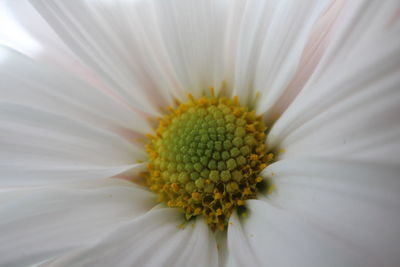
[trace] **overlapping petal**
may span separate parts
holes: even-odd
[[[59,35],[69,46],[107,85],[134,105],[150,112],[157,112],[157,108],[171,104],[172,96],[182,100],[186,93],[190,92],[197,96],[211,85],[219,89],[224,82],[227,94],[238,95],[244,103],[250,104],[254,101],[256,90],[262,93],[262,110],[270,108],[274,102],[284,91],[294,74],[314,23],[328,6],[329,1],[307,1],[300,3],[293,1],[169,1],[123,1],[111,2],[106,0],[98,1],[80,0],[71,5],[61,1],[47,1],[33,0],[32,3]]]
[[[266,247],[264,253],[270,252],[278,257],[280,262],[285,260],[285,248],[276,246],[276,238],[281,234],[282,242],[286,242],[288,252],[299,263],[295,266],[318,266],[322,264],[326,266],[344,265],[359,266],[396,266],[399,260],[398,252],[395,248],[399,246],[400,234],[398,223],[400,219],[400,198],[398,191],[400,184],[398,177],[400,169],[398,164],[357,161],[348,159],[338,160],[310,157],[301,159],[297,158],[282,160],[269,166],[265,171],[265,175],[272,177],[276,189],[273,194],[258,201],[250,201],[248,221],[244,227],[248,233],[255,236],[252,240],[258,244],[263,240]],[[277,231],[275,238],[268,239],[264,236],[257,236],[257,232],[267,235]],[[298,247],[304,249],[308,243],[308,252],[301,250],[297,251]],[[259,251],[258,256],[263,255],[262,249],[254,248]],[[266,224],[264,229],[252,228]],[[290,242],[296,242],[297,246],[290,246]]]
[[[218,259],[216,243],[213,235],[203,219],[199,218],[195,221],[182,226],[185,220],[181,213],[176,210],[168,208],[157,208],[138,218],[124,225],[113,232],[93,246],[67,254],[49,263],[48,266],[107,266],[111,265],[116,266],[176,266],[218,266]]]
[[[321,61],[313,75],[299,95],[286,111],[273,126],[268,137],[268,144],[272,147],[278,146],[286,151],[286,156],[294,156],[299,153],[303,154],[321,155],[350,156],[366,146],[366,142],[370,142],[371,151],[375,150],[383,140],[390,140],[394,146],[398,148],[400,130],[398,120],[399,107],[398,102],[398,90],[400,65],[399,61],[400,53],[400,25],[398,21],[390,24],[400,7],[397,1],[390,1],[385,5],[363,1],[353,8],[348,8],[341,19],[341,24]],[[357,156],[364,157],[359,152]]]
[[[2,49],[0,56],[0,75],[1,79],[0,90],[1,149],[0,154],[0,185],[6,185],[10,186],[70,182],[79,179],[107,178],[134,167],[136,159],[145,159],[143,144],[138,141],[150,127],[146,123],[145,118],[140,116],[135,112],[105,93],[56,70],[45,67],[8,49]]]
[[[388,1],[386,5],[366,1],[351,4],[341,16],[341,22],[313,75],[295,100],[273,126],[268,137],[268,144],[277,150],[278,161],[267,168],[263,174],[271,179],[275,185],[276,191],[270,197],[249,202],[249,218],[242,220],[241,225],[252,249],[257,250],[258,259],[269,260],[277,266],[396,266],[400,260],[395,247],[399,247],[400,198],[398,192],[400,187],[399,172],[400,161],[396,155],[400,149],[399,107],[400,55],[399,23],[394,14],[399,10],[398,2]],[[261,250],[261,241],[266,246]]]
[[[106,181],[98,180],[93,182],[76,184],[69,186],[47,187],[32,189],[11,190],[0,193],[0,212],[1,216],[0,225],[0,235],[1,266],[27,266],[49,260],[65,253],[96,244],[103,237],[123,224],[141,216],[154,206],[155,197],[152,193],[134,186],[132,183],[116,179],[111,179]]]

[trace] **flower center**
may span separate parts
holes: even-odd
[[[147,180],[150,189],[158,194],[160,201],[164,201],[169,207],[176,207],[182,209],[188,219],[198,215],[203,215],[212,229],[224,230],[230,216],[235,208],[244,205],[247,199],[255,198],[263,180],[259,175],[260,171],[266,167],[273,155],[266,153],[265,138],[266,127],[259,116],[238,104],[237,97],[232,100],[222,97],[203,97],[197,100],[190,96],[190,101],[181,104],[161,119],[155,136],[150,136],[150,142],[146,147],[150,157],[148,168],[150,173]]]

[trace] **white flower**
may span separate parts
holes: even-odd
[[[354,266],[397,266],[400,261],[400,156],[400,7],[398,1],[234,1],[190,0],[183,1],[32,0],[32,4],[42,17],[21,16],[14,1],[9,3],[18,19],[46,49],[35,61],[8,48],[0,49],[0,266],[25,266],[42,263],[46,266]],[[148,159],[143,144],[136,140],[153,130],[147,118],[163,115],[159,109],[172,105],[175,98],[184,101],[188,92],[198,97],[205,88],[214,85],[217,91],[223,81],[227,84],[227,96],[238,95],[241,103],[255,108],[269,122],[276,120],[267,138],[268,147],[281,151],[277,160],[261,173],[274,180],[275,192],[246,202],[249,215],[243,218],[233,213],[226,232],[211,231],[201,216],[180,229],[183,219],[177,210],[158,205],[154,194],[145,188],[119,178],[131,178],[146,170],[146,164],[135,161]],[[62,39],[71,51],[58,42],[55,33]],[[261,96],[255,103],[257,90]],[[40,32],[51,29],[50,35]]]

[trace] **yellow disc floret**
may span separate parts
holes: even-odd
[[[150,157],[148,168],[149,174],[147,181],[149,188],[159,195],[160,201],[164,201],[169,207],[176,207],[182,209],[188,219],[198,215],[203,215],[211,228],[220,230],[224,229],[235,207],[243,206],[247,199],[255,198],[258,189],[263,180],[259,175],[260,171],[266,167],[268,162],[272,160],[272,154],[266,154],[265,137],[266,127],[258,115],[244,107],[240,106],[236,98],[232,100],[222,97],[203,97],[196,100],[191,96],[189,102],[181,104],[161,119],[155,136],[150,136],[150,142],[146,147]]]

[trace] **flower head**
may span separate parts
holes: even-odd
[[[0,49],[0,265],[9,266],[49,265],[56,266],[397,266],[399,261],[400,183],[399,177],[400,125],[400,26],[398,1],[251,1],[78,0],[74,2],[58,0],[31,0],[29,4],[22,1],[6,1],[1,6],[7,8],[43,49],[38,55],[17,45],[13,46],[34,59],[8,48]]]

